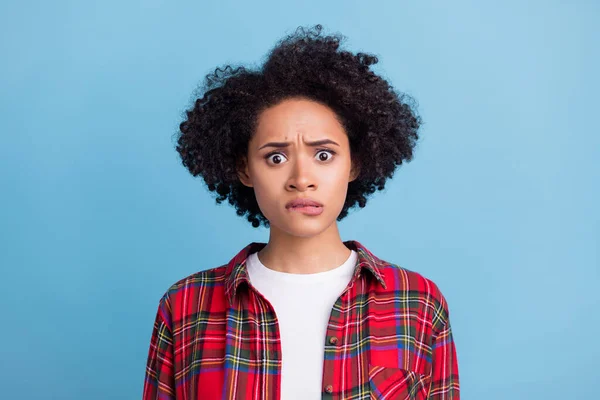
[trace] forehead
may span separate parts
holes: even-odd
[[[294,137],[299,134],[303,134],[310,137],[317,136],[321,138],[328,135],[335,136],[345,135],[346,133],[335,112],[329,107],[320,103],[307,99],[295,98],[293,99],[287,99],[261,112],[258,116],[257,125],[255,135],[263,137],[276,137],[282,139]]]

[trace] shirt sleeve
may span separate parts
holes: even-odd
[[[447,305],[442,294],[438,311],[434,317],[434,330],[432,342],[432,367],[430,387],[428,400],[460,400],[460,394],[458,366],[455,344],[452,333]]]
[[[170,400],[175,399],[174,368],[173,338],[170,315],[170,304],[166,294],[160,300],[154,323],[147,360],[142,400]]]

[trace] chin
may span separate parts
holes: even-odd
[[[277,229],[285,232],[290,235],[298,237],[307,238],[319,235],[330,227],[335,221],[335,219],[327,218],[328,217],[322,214],[315,217],[306,217],[301,219],[291,220],[289,218],[282,218],[275,222],[271,222],[271,225],[276,227]]]

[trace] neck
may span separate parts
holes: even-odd
[[[259,259],[267,268],[282,272],[304,274],[323,272],[336,268],[345,262],[352,252],[345,246],[340,236],[337,225],[334,221],[331,227],[318,235],[307,237],[294,236],[280,230],[275,227],[271,226],[268,244],[258,252]]]

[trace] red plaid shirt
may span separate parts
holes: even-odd
[[[458,365],[445,298],[434,283],[417,273],[380,259],[357,241],[345,241],[345,246],[358,252],[358,260],[352,280],[333,306],[327,329],[324,353],[322,399],[459,399]],[[271,305],[250,283],[245,263],[247,256],[262,249],[267,243],[251,242],[225,265],[193,274],[173,284],[160,300],[151,338],[143,391],[143,400],[160,399],[214,400],[245,399],[280,400],[281,349],[277,318]]]

